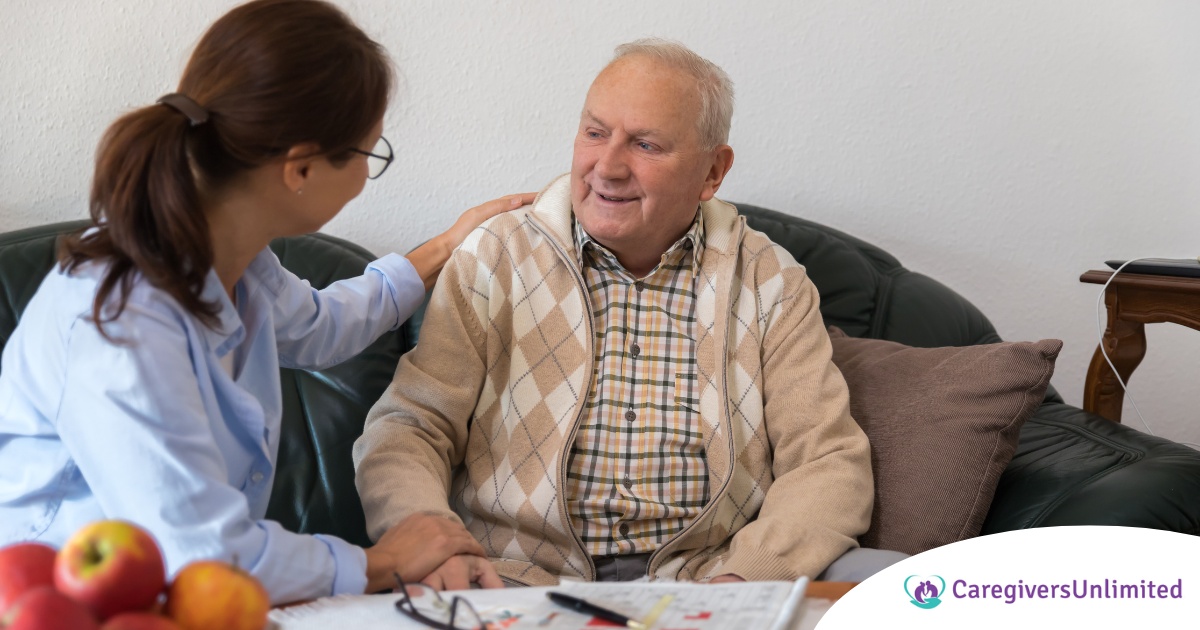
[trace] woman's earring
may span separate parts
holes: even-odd
[[[302,187],[301,189],[298,189],[297,192],[298,195],[302,195],[303,193]]]

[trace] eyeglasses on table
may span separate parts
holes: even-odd
[[[398,573],[392,573],[401,595],[394,604],[397,610],[412,619],[430,628],[441,630],[484,630],[486,625],[479,614],[468,600],[456,595],[448,601],[436,590],[422,586],[433,592],[434,598],[430,605],[424,605],[419,609],[408,592],[408,585],[400,577]]]

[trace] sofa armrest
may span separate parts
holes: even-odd
[[[1003,474],[981,534],[986,534],[1031,527],[1075,525],[1107,525],[1152,528],[1195,534],[1200,533],[1200,452],[1166,439],[1151,436],[1060,402],[1045,402],[1023,428],[1014,458]]]

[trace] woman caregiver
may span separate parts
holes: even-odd
[[[393,573],[416,582],[456,554],[472,558],[476,582],[500,585],[477,543],[458,522],[418,514],[396,525],[371,548],[359,548],[333,536],[295,534],[264,518],[274,474],[281,423],[280,366],[319,370],[353,357],[385,332],[396,328],[418,307],[452,249],[484,219],[531,202],[533,195],[513,195],[468,210],[451,228],[405,257],[392,253],[370,264],[364,274],[317,291],[283,268],[267,246],[274,238],[311,233],[329,221],[392,161],[391,147],[381,135],[393,75],[387,54],[336,7],[320,0],[258,0],[237,6],[213,24],[196,46],[175,92],[117,119],[99,144],[90,198],[91,226],[61,243],[58,264],[33,296],[3,354],[0,385],[0,545],[31,539],[59,546],[80,526],[99,519],[124,519],[148,529],[161,544],[170,574],[196,558],[234,559],[266,587],[275,603],[346,593],[374,592],[394,585]]]

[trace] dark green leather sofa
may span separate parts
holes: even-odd
[[[985,534],[1029,527],[1090,524],[1145,527],[1195,534],[1200,532],[1200,454],[1188,447],[1144,434],[1067,405],[1052,389],[1032,419],[1023,428],[1018,449],[1002,478],[983,529]],[[357,358],[318,374],[283,369],[284,424],[278,470],[268,516],[296,532],[331,533],[358,544],[368,545],[361,508],[354,485],[350,446],[360,433],[368,409],[390,381],[398,356],[417,342],[420,313],[399,330],[382,338]],[[974,306],[936,280],[905,269],[893,256],[867,243],[833,229],[770,210],[738,204],[751,225],[788,249],[807,269],[820,291],[825,320],[854,336],[881,338],[921,347],[980,344],[1001,340],[986,317]],[[7,341],[19,316],[52,263],[55,237],[81,224],[65,223],[0,234],[0,350]],[[323,234],[278,240],[272,246],[285,266],[318,287],[361,272],[373,256],[356,245]]]

